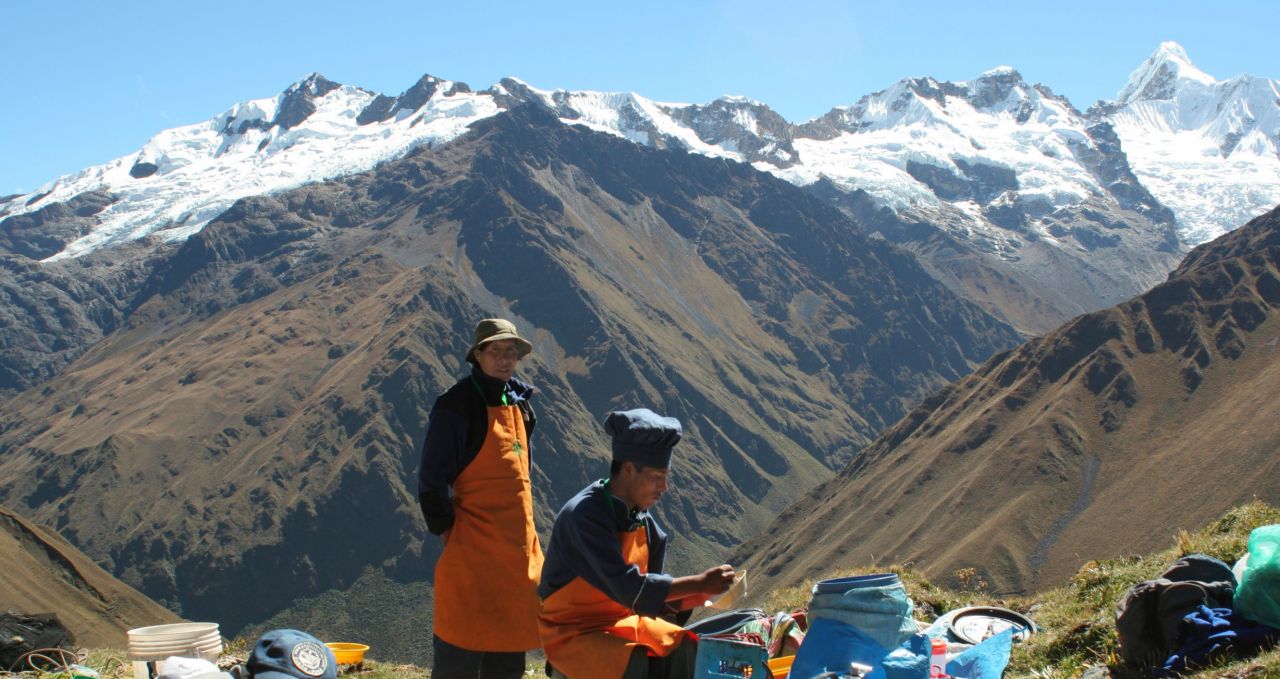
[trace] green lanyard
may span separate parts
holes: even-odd
[[[640,517],[640,513],[626,508],[622,501],[615,496],[609,489],[611,479],[603,479],[602,484],[607,499],[611,509],[616,505],[623,510],[631,526],[626,530],[630,531],[645,525]]]
[[[474,375],[470,375],[470,380],[473,385],[481,396],[483,402],[487,403],[487,398],[482,388],[479,384]],[[504,384],[501,396],[501,405],[505,407],[511,405],[507,395],[507,386]],[[518,438],[513,441],[512,451],[517,456],[522,455],[522,446]]]

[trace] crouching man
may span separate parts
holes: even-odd
[[[542,600],[539,630],[547,660],[559,676],[575,679],[684,679],[693,676],[696,654],[696,638],[671,620],[677,612],[702,604],[707,597],[725,592],[733,582],[734,570],[730,565],[717,566],[696,575],[676,577],[662,573],[668,537],[647,512],[667,489],[671,454],[682,433],[680,422],[644,409],[610,412],[603,426],[612,439],[612,461],[609,479],[592,483],[567,502],[555,519],[537,592]]]

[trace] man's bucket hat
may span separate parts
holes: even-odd
[[[493,341],[504,340],[515,340],[518,355],[521,359],[532,351],[532,344],[519,335],[514,324],[507,320],[499,318],[482,319],[477,325],[474,332],[474,340],[466,355],[466,362],[476,364],[475,352],[485,344]]]

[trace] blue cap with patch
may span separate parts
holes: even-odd
[[[246,663],[247,668],[254,679],[337,679],[337,662],[332,650],[314,637],[304,632],[291,629],[277,629],[266,632],[255,644]]]

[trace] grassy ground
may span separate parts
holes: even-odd
[[[1091,562],[1085,565],[1067,585],[1029,598],[993,598],[984,593],[985,583],[973,579],[973,573],[956,572],[961,589],[946,589],[932,584],[909,568],[890,569],[900,575],[914,604],[916,618],[927,623],[947,611],[966,606],[982,605],[1006,607],[1030,616],[1041,631],[1014,649],[1005,677],[1028,677],[1038,679],[1065,679],[1084,676],[1123,679],[1151,678],[1150,668],[1129,666],[1120,661],[1114,622],[1115,606],[1133,584],[1155,577],[1180,556],[1193,553],[1209,554],[1230,564],[1246,552],[1249,532],[1259,526],[1280,523],[1280,509],[1256,502],[1234,509],[1198,532],[1177,534],[1173,547],[1152,555]],[[1236,679],[1280,677],[1280,649],[1250,658],[1224,660],[1187,677]],[[372,658],[361,664],[344,666],[339,676],[355,679],[426,679],[431,672],[417,666],[378,662]],[[79,663],[96,671],[101,679],[132,679],[132,667],[122,651],[94,650],[80,655]],[[807,605],[811,584],[771,593],[762,607],[768,611],[793,611]],[[225,667],[245,659],[247,642],[239,640],[231,643],[219,664]],[[26,672],[21,675],[35,679],[73,679],[74,673],[64,672]],[[866,568],[830,573],[829,578],[874,572]],[[525,673],[532,679],[545,679],[540,663]]]
[[[91,649],[81,651],[76,659],[60,658],[64,665],[78,664],[96,673],[97,679],[134,679],[133,664],[128,661],[125,651],[110,649]],[[340,666],[339,677],[354,679],[428,679],[431,674],[430,670],[412,665],[382,662],[370,659],[357,664]],[[79,677],[93,677],[80,670],[68,670],[57,671],[0,672],[0,676],[9,679],[75,679]],[[247,660],[249,640],[236,639],[228,642],[224,651],[217,663],[224,670]],[[537,667],[531,666],[525,671],[525,677],[532,679],[546,679],[540,662]]]
[[[1126,558],[1091,562],[1085,565],[1066,586],[1046,592],[1037,597],[1033,617],[1045,631],[1017,650],[1011,659],[1009,675],[1053,679],[1079,676],[1088,667],[1105,666],[1113,678],[1124,679],[1152,676],[1147,668],[1128,666],[1120,661],[1114,622],[1116,605],[1133,584],[1156,577],[1180,556],[1195,553],[1207,554],[1230,564],[1247,552],[1247,536],[1255,527],[1280,523],[1280,509],[1255,501],[1232,510],[1208,526],[1194,533],[1182,533],[1176,536],[1174,546],[1162,552],[1142,558]],[[1280,677],[1280,651],[1274,649],[1262,655],[1237,661],[1223,661],[1190,677]]]
[[[994,598],[982,593],[986,583],[972,581],[972,573],[958,572],[954,575],[964,584],[958,591],[937,587],[909,568],[895,568],[912,599],[917,620],[929,622],[941,614],[960,607],[980,605],[1010,608],[1033,619],[1041,631],[1026,642],[1015,646],[1005,676],[1044,679],[1065,679],[1084,676],[1124,679],[1151,679],[1151,668],[1126,665],[1119,657],[1115,624],[1115,607],[1132,585],[1156,577],[1181,556],[1194,553],[1208,554],[1230,564],[1247,552],[1247,537],[1254,527],[1280,523],[1280,510],[1259,501],[1234,509],[1200,531],[1175,535],[1175,545],[1165,551],[1146,556],[1088,562],[1067,585],[1027,598]],[[1274,649],[1265,654],[1241,660],[1226,659],[1187,677],[1280,678],[1280,650]],[[811,584],[772,593],[763,607],[768,611],[793,610],[806,605]],[[832,573],[831,578],[874,572],[868,569]]]

